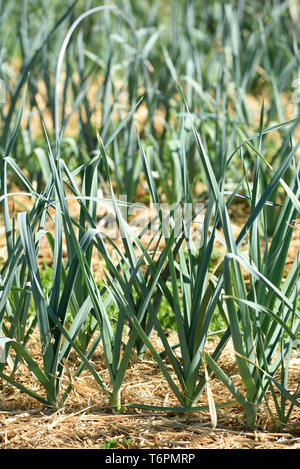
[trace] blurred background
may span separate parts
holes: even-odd
[[[64,57],[59,89],[59,109],[60,127],[64,129],[62,142],[63,156],[72,167],[87,161],[97,153],[96,129],[106,144],[124,117],[127,121],[109,148],[110,163],[118,189],[133,201],[137,195],[137,187],[143,193],[140,182],[141,163],[135,133],[137,128],[154,171],[167,198],[172,201],[178,185],[178,200],[180,196],[178,177],[178,128],[182,114],[182,102],[178,90],[177,81],[183,90],[191,115],[185,122],[186,128],[192,122],[200,133],[217,172],[224,158],[240,141],[241,136],[257,132],[262,104],[264,101],[264,126],[269,126],[276,122],[282,122],[299,114],[300,88],[300,15],[298,1],[256,0],[221,1],[183,0],[170,1],[116,0],[114,3],[118,10],[97,12],[83,20],[72,35]],[[47,170],[43,122],[50,137],[54,135],[55,74],[59,53],[68,29],[81,14],[90,9],[109,2],[90,1],[26,0],[0,0],[0,78],[6,87],[6,103],[0,106],[0,151],[4,154],[16,123],[24,88],[27,83],[22,129],[10,151],[21,168],[27,170],[39,186],[47,176]],[[263,140],[263,144],[268,160],[272,164],[284,157],[288,143],[281,145],[291,135],[299,135],[295,124]],[[201,167],[194,140],[186,135],[190,182],[196,177],[201,181]],[[246,150],[245,159],[251,171],[251,159]]]

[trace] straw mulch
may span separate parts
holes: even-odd
[[[68,369],[62,385],[62,392],[71,381],[73,389],[63,408],[47,408],[0,379],[0,449],[99,449],[107,447],[121,449],[300,449],[300,409],[294,409],[288,424],[281,433],[275,430],[265,405],[260,408],[257,431],[251,431],[246,427],[243,409],[235,403],[226,408],[217,410],[217,426],[213,430],[209,411],[191,413],[157,412],[126,408],[127,404],[134,403],[173,407],[178,406],[178,402],[170,390],[158,367],[148,353],[144,361],[133,359],[127,372],[122,391],[122,401],[124,405],[124,413],[114,414],[109,406],[108,397],[97,385],[90,373],[85,370],[79,378],[73,378],[78,363],[76,355],[71,354],[68,364]],[[219,362],[236,385],[241,385],[235,364],[232,347],[229,342]],[[210,384],[215,404],[233,400],[227,390],[213,375]],[[293,393],[299,380],[300,358],[295,355],[291,369],[289,388]],[[93,357],[94,366],[103,379],[110,384],[101,349]],[[43,393],[24,366],[16,379],[35,390]],[[40,354],[37,337],[33,337],[30,351],[38,362]],[[207,395],[205,390],[198,405],[207,405]],[[211,341],[208,345],[208,351],[212,351],[215,346]],[[169,339],[172,343],[176,336],[170,331]],[[153,340],[159,351],[160,345],[154,336]],[[272,399],[268,396],[269,404],[273,410]]]

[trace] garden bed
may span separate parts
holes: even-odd
[[[145,361],[137,360],[129,366],[121,393],[124,401],[124,411],[119,414],[112,412],[107,397],[98,387],[87,370],[78,379],[71,378],[73,389],[65,405],[58,409],[42,406],[25,394],[0,380],[0,448],[5,449],[104,449],[108,448],[125,449],[288,449],[300,449],[300,409],[294,409],[288,425],[279,432],[275,430],[266,408],[262,405],[259,415],[257,430],[251,431],[247,428],[243,411],[237,403],[217,411],[217,426],[213,430],[209,412],[205,411],[192,413],[160,412],[126,408],[127,404],[137,403],[154,405],[177,406],[176,398],[170,392],[156,364],[149,355]],[[239,379],[233,356],[233,351],[229,343],[220,360],[221,366],[238,386]],[[224,386],[216,379],[211,379],[211,388],[216,404],[232,399]],[[295,353],[291,368],[289,388],[294,389],[299,381],[300,369],[300,356]],[[100,351],[94,357],[93,363],[97,370],[106,373],[102,355]],[[68,368],[70,375],[63,378],[67,386],[76,367],[76,357],[72,354]],[[25,368],[24,373],[18,377],[28,385],[36,386],[35,382],[31,383],[31,376]],[[36,348],[36,358],[39,359],[38,348],[33,342],[32,349]],[[207,405],[205,394],[199,405]]]

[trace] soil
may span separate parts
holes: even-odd
[[[209,411],[191,413],[157,412],[129,408],[125,406],[134,403],[159,406],[176,407],[178,403],[170,391],[157,366],[149,354],[144,361],[133,360],[127,371],[122,391],[123,412],[119,414],[113,413],[108,402],[108,397],[97,385],[88,371],[84,371],[78,379],[73,377],[78,362],[75,355],[71,354],[68,364],[68,372],[63,381],[62,390],[71,382],[73,388],[64,406],[56,409],[44,406],[4,381],[0,379],[0,449],[101,449],[105,448],[128,449],[292,449],[300,449],[300,409],[294,409],[288,424],[279,431],[275,430],[266,407],[262,405],[259,413],[257,430],[249,430],[246,425],[243,409],[236,403],[228,407],[217,410],[217,424],[213,429]],[[240,385],[230,342],[226,347],[219,363],[236,385]],[[216,378],[210,379],[212,395],[216,404],[232,400],[227,390]],[[294,357],[291,370],[289,389],[293,389],[299,380],[300,366],[300,357]],[[93,358],[93,364],[104,380],[109,383],[101,349]],[[18,381],[39,392],[37,384],[25,368],[17,376]],[[34,336],[29,350],[39,362],[38,338]],[[205,390],[198,406],[207,405],[207,396]],[[209,342],[207,346],[208,351],[214,347],[214,342]],[[268,403],[273,408],[271,396],[267,396]],[[170,342],[176,338],[170,330]]]

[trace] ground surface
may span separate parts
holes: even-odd
[[[90,373],[86,371],[77,379],[71,378],[78,364],[75,356],[71,355],[69,362],[69,375],[64,378],[63,390],[72,380],[73,389],[64,407],[57,409],[47,408],[0,379],[0,449],[7,449],[76,448],[91,449],[102,448],[131,449],[252,449],[300,449],[300,409],[294,410],[287,426],[280,431],[275,431],[265,405],[260,408],[257,431],[251,431],[246,427],[243,410],[236,402],[229,407],[217,410],[217,426],[213,430],[209,411],[182,414],[173,412],[155,412],[126,408],[126,404],[135,403],[170,407],[179,405],[171,393],[157,366],[148,354],[145,361],[133,360],[127,372],[122,391],[122,401],[125,406],[123,414],[114,414],[109,407],[108,398],[98,387]],[[229,343],[218,362],[238,387],[239,379],[233,358],[232,348]],[[211,388],[215,404],[232,400],[227,390],[217,379],[211,379]],[[291,368],[290,389],[294,389],[300,375],[300,357],[295,355]],[[93,364],[104,380],[109,382],[101,350],[94,357]],[[37,384],[24,368],[17,379],[33,389],[38,390]],[[31,343],[31,353],[35,354],[38,361],[38,341]],[[207,405],[206,390],[198,405]],[[215,344],[211,341],[208,345],[208,351],[212,350]],[[272,408],[272,399],[268,396],[269,403]],[[170,331],[170,341],[175,339]]]

